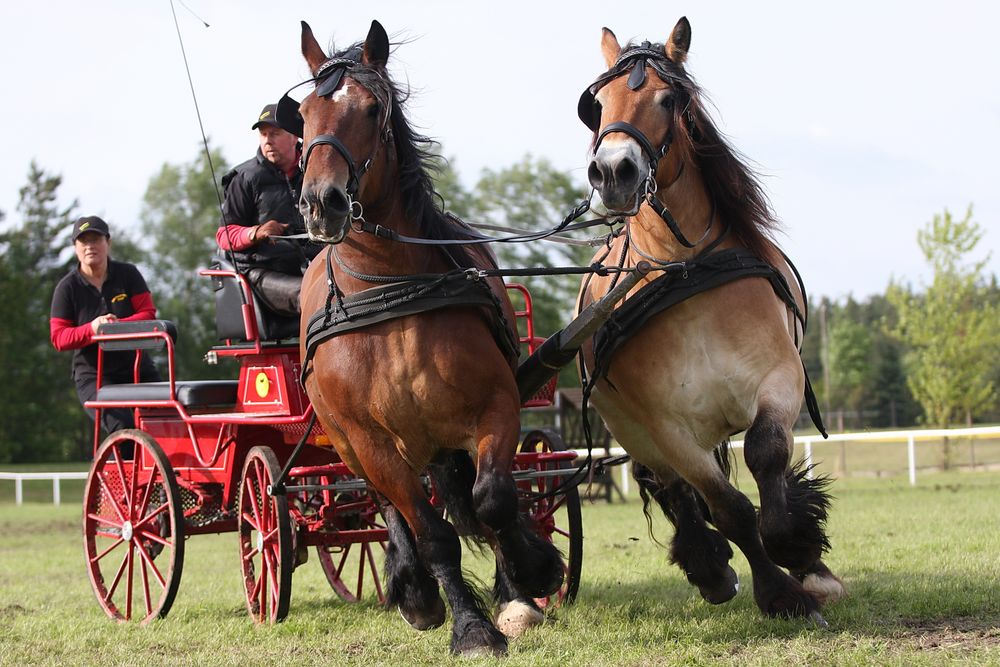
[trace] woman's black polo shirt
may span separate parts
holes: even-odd
[[[60,280],[54,291],[50,318],[70,323],[75,327],[90,323],[94,318],[111,313],[124,320],[135,313],[135,296],[144,295],[152,307],[152,302],[146,282],[137,268],[131,264],[108,259],[107,275],[100,291],[89,283],[76,267]],[[133,376],[135,353],[130,351],[118,352],[106,352],[103,356],[104,380],[116,383],[129,382]],[[74,351],[72,367],[72,373],[77,386],[94,381],[97,373],[97,344],[90,344]],[[153,368],[151,360],[144,355],[143,366]]]

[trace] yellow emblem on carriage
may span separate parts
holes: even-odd
[[[266,373],[264,372],[259,372],[255,379],[255,387],[259,397],[264,398],[268,395],[270,388],[270,382]]]

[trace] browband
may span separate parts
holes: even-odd
[[[361,62],[363,51],[362,47],[356,45],[339,57],[331,58],[320,65],[312,78],[297,84],[287,91],[278,102],[275,116],[279,127],[301,138],[304,133],[304,122],[299,111],[300,103],[289,96],[289,92],[301,86],[310,83],[316,83],[315,93],[319,97],[324,97],[332,94],[339,86],[346,71]]]

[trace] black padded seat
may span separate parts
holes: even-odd
[[[202,380],[200,381],[179,381],[175,383],[175,392],[177,400],[187,408],[232,405],[237,401],[238,380]],[[148,401],[169,401],[169,382],[150,382],[148,383],[107,385],[100,388],[96,396],[95,401],[118,401],[136,404]]]

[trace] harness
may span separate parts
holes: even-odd
[[[799,308],[784,276],[770,264],[745,249],[737,247],[701,255],[693,260],[670,265],[659,277],[648,283],[632,296],[624,301],[598,331],[594,338],[594,367],[584,389],[585,401],[598,381],[606,377],[613,355],[652,318],[677,304],[703,292],[742,278],[759,277],[767,279],[775,293],[788,307],[805,330],[807,317]],[[817,401],[803,362],[805,380],[804,397],[811,419],[823,436],[827,436]]]
[[[519,353],[519,342],[504,317],[501,303],[489,285],[480,278],[479,269],[457,269],[441,274],[423,274],[383,277],[394,281],[345,296],[339,289],[334,279],[331,260],[332,250],[327,256],[327,278],[329,289],[326,305],[311,316],[306,327],[305,340],[305,354],[303,359],[301,381],[303,385],[311,370],[310,363],[319,345],[334,337],[383,322],[447,307],[485,307],[490,314],[491,332],[498,346],[507,358],[516,359]]]

